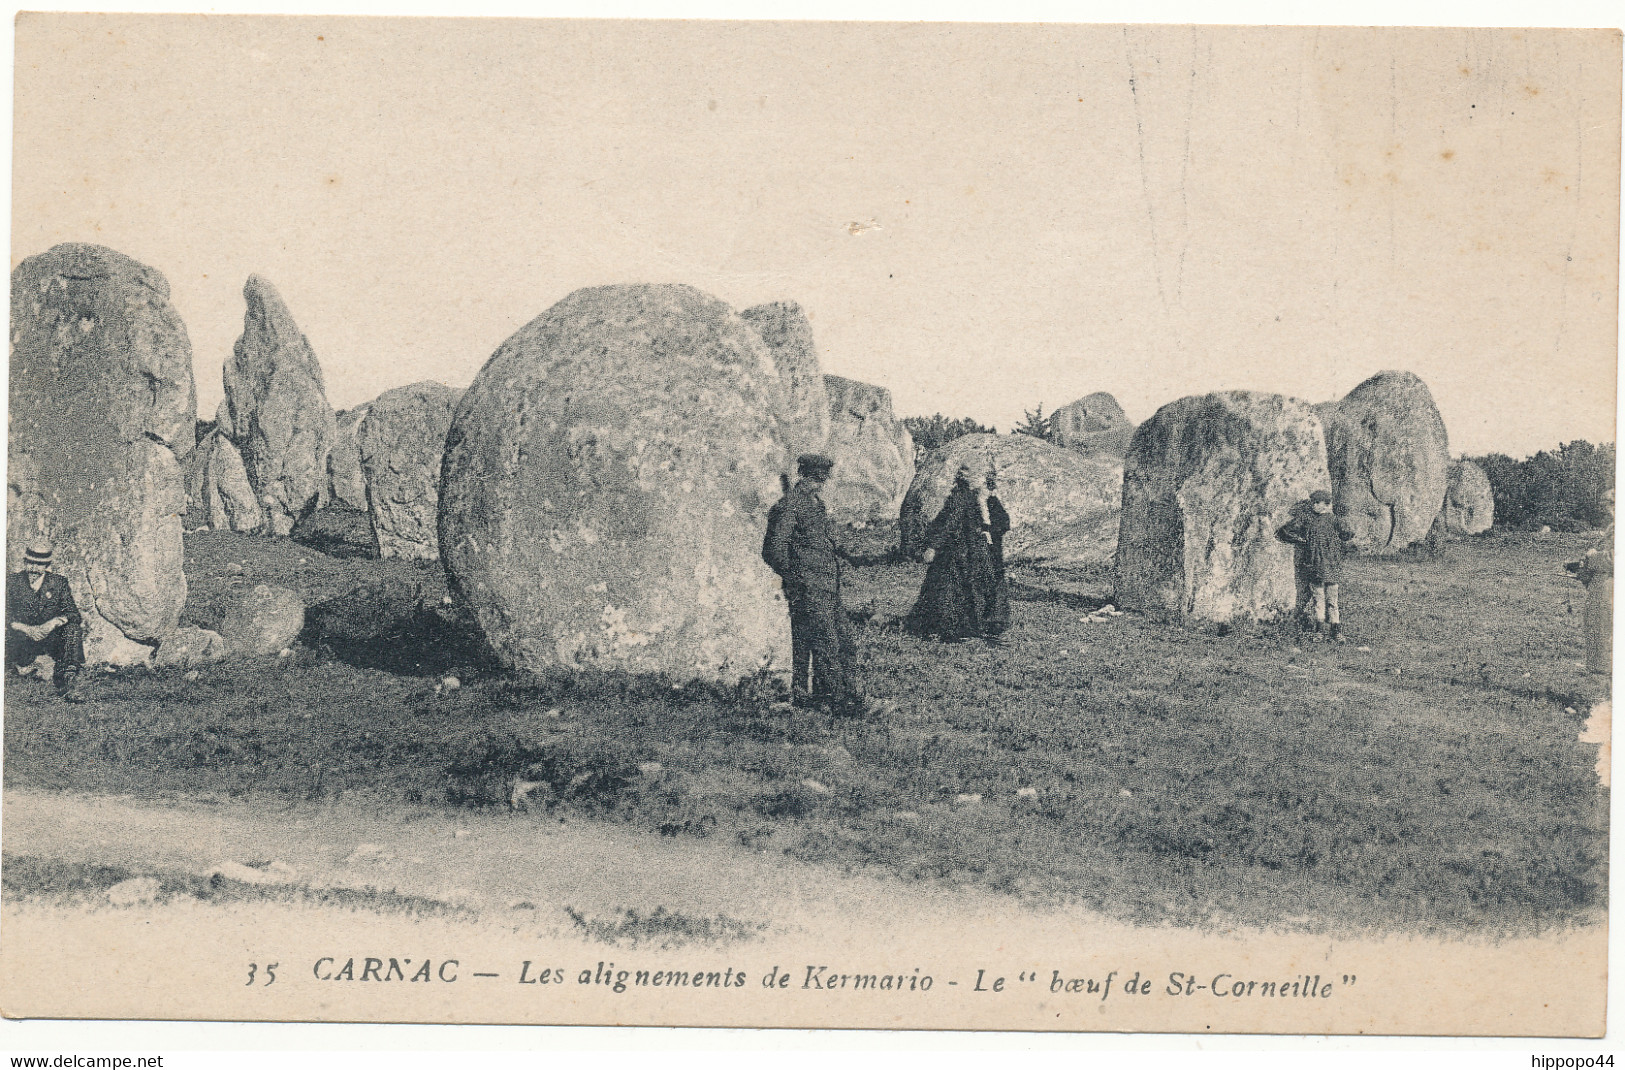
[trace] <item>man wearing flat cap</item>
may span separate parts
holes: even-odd
[[[8,577],[6,597],[6,661],[8,668],[24,674],[32,671],[37,658],[41,655],[49,656],[55,665],[54,680],[59,687],[68,687],[84,663],[82,619],[66,579],[51,571],[54,547],[48,539],[35,539],[25,548],[23,570]]]
[[[794,699],[800,704],[825,705],[840,713],[862,713],[866,707],[857,689],[853,663],[857,648],[841,601],[841,552],[820,496],[834,462],[824,455],[808,453],[798,457],[799,480],[771,510],[762,556],[782,579],[790,613],[793,654],[792,686]]]

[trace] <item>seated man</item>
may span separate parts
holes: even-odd
[[[6,597],[7,628],[6,637],[6,665],[22,674],[31,672],[37,656],[47,655],[55,662],[54,681],[60,687],[68,687],[84,663],[82,619],[65,578],[50,571],[54,549],[49,540],[35,539],[25,550],[23,571],[8,578]]]

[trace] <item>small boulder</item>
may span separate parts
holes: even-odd
[[[1164,407],[1136,430],[1125,464],[1121,521],[1115,561],[1116,604],[1164,619],[1265,620],[1291,614],[1297,602],[1294,549],[1276,536],[1296,505],[1327,483],[1321,423],[1307,403],[1275,395],[1235,391],[1183,398]]]
[[[154,660],[155,666],[184,668],[224,660],[228,655],[227,643],[218,632],[196,627],[179,627],[160,641]]]
[[[1052,441],[1056,444],[1090,456],[1121,459],[1126,455],[1135,427],[1112,394],[1097,392],[1056,409],[1051,415]]]
[[[1474,535],[1489,530],[1494,521],[1494,504],[1492,487],[1486,473],[1474,461],[1458,460],[1450,464],[1446,496],[1442,515],[1445,533],[1454,536]]]
[[[125,907],[150,904],[157,898],[161,891],[161,883],[154,877],[137,877],[118,882],[107,889],[106,895],[109,902],[114,906]]]
[[[1340,401],[1315,406],[1324,427],[1327,464],[1337,513],[1355,531],[1354,547],[1367,552],[1395,552],[1423,539],[1444,505],[1450,462],[1446,429],[1426,383],[1410,372],[1383,371],[1361,383]]]
[[[799,304],[786,300],[745,309],[739,315],[758,332],[772,355],[785,398],[785,407],[780,419],[781,431],[785,438],[789,462],[802,453],[823,451],[828,438],[830,423],[830,406],[824,378],[821,371],[810,322]]]
[[[328,459],[336,437],[334,416],[326,397],[321,367],[273,284],[253,274],[243,288],[246,305],[243,330],[222,370],[232,440],[239,450],[249,478],[264,509],[271,535],[288,535],[296,521],[326,503],[329,483]]]
[[[508,667],[536,672],[561,668],[615,670],[730,682],[790,664],[788,617],[778,583],[759,555],[768,510],[777,499],[785,447],[778,428],[783,399],[777,371],[759,335],[725,304],[685,285],[623,285],[577,290],[503,343],[467,390],[447,435],[440,502],[439,541],[443,565],[459,600],[477,621],[493,653]]]
[[[297,593],[282,587],[261,584],[238,595],[224,608],[217,630],[234,655],[275,655],[295,641],[304,626],[305,604]]]
[[[898,515],[902,553],[913,556],[923,549],[922,535],[945,503],[960,464],[970,464],[976,487],[990,469],[997,474],[997,496],[1011,518],[1011,529],[1004,539],[1005,559],[1026,558],[1073,564],[1110,562],[1116,547],[1124,470],[1120,462],[1087,457],[1028,435],[973,434],[957,437],[931,453],[920,464]]]
[[[374,542],[379,556],[429,560],[439,559],[437,528],[438,494],[446,436],[456,404],[464,392],[433,382],[423,382],[387,391],[374,401],[356,433]]]
[[[884,388],[834,375],[825,375],[824,381],[829,403],[829,432],[823,452],[836,462],[822,496],[832,520],[845,523],[871,523],[896,517],[915,474],[913,437],[894,414],[890,392]]]

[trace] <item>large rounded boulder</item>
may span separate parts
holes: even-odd
[[[788,616],[776,579],[759,556],[768,510],[777,499],[785,446],[777,428],[783,395],[771,356],[758,334],[725,304],[685,285],[619,285],[576,291],[516,333],[488,361],[458,404],[446,442],[439,502],[440,555],[453,588],[501,662],[521,670],[600,669],[726,682],[789,666]]]
[[[1090,458],[1027,435],[970,434],[953,439],[922,460],[900,510],[899,522],[902,551],[911,556],[923,549],[923,531],[944,505],[960,465],[970,465],[977,486],[989,471],[996,473],[997,495],[1011,518],[1011,528],[1004,541],[1005,559],[1020,558],[1071,564],[1110,562],[1116,548],[1124,469],[1120,463]]]
[[[356,434],[375,546],[379,556],[431,560],[439,557],[437,529],[439,486],[444,448],[454,409],[463,392],[436,382],[423,382],[386,391],[372,403]]]
[[[1441,516],[1446,534],[1457,536],[1475,535],[1490,529],[1494,521],[1494,505],[1492,484],[1481,467],[1469,460],[1457,460],[1450,464],[1446,496]]]
[[[914,448],[911,434],[894,415],[890,392],[884,388],[838,376],[826,375],[824,381],[829,403],[829,434],[823,452],[835,462],[822,496],[832,520],[848,523],[865,523],[896,518],[914,475]]]
[[[334,414],[327,401],[321,368],[305,336],[301,333],[278,292],[265,278],[250,276],[243,289],[246,305],[243,330],[222,370],[231,435],[266,514],[270,534],[287,535],[296,521],[327,502],[329,483],[328,458],[336,437]]]
[[[218,427],[204,435],[182,466],[186,493],[186,527],[192,530],[201,528],[247,532],[258,529],[263,521],[263,514],[240,455],[228,437],[220,432]]]
[[[792,302],[775,302],[745,309],[739,315],[756,330],[772,355],[783,392],[785,407],[780,423],[790,462],[801,453],[822,451],[828,438],[830,422],[829,400],[812,333],[811,323],[799,304]]]
[[[1051,415],[1052,442],[1087,455],[1120,459],[1126,455],[1135,428],[1114,396],[1104,392],[1096,392],[1057,409]]]
[[[86,656],[89,661],[123,664],[147,661],[153,644],[174,629],[186,598],[181,519],[186,503],[180,463],[195,447],[196,411],[191,345],[183,323],[169,302],[168,284],[159,272],[105,247],[65,243],[21,262],[12,273],[7,516],[8,569],[20,569],[23,546],[36,535],[47,535],[58,544],[54,568],[67,578],[86,624]]]
[[[1309,404],[1275,395],[1236,391],[1183,398],[1164,407],[1136,430],[1125,463],[1121,517],[1115,563],[1116,596],[1121,607],[1140,610],[1161,619],[1264,620],[1291,614],[1298,602],[1293,547],[1276,537],[1296,506],[1328,481],[1321,424]]]
[[[1410,372],[1384,371],[1364,381],[1338,402],[1315,406],[1324,426],[1328,466],[1336,510],[1354,532],[1353,546],[1367,552],[1394,552],[1425,538],[1444,503],[1450,464],[1446,429],[1429,390],[1421,379]]]

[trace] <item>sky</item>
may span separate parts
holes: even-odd
[[[1097,390],[1112,392],[1136,422],[1181,395],[1249,388],[1324,402],[1384,368],[1411,369],[1432,387],[1456,454],[1527,453],[1573,439],[1614,440],[1619,186],[1619,43],[1611,34],[1556,30],[1260,28],[889,23],[569,22],[28,15],[16,23],[12,265],[63,240],[103,243],[162,271],[193,343],[201,417],[222,398],[220,367],[242,327],[244,279],[257,272],[276,284],[323,365],[330,402],[343,409],[417,379],[466,385],[504,338],[576,288],[619,282],[687,282],[740,308],[771,300],[797,300],[810,315],[824,370],[889,387],[900,415],[970,416],[1002,428]]]

